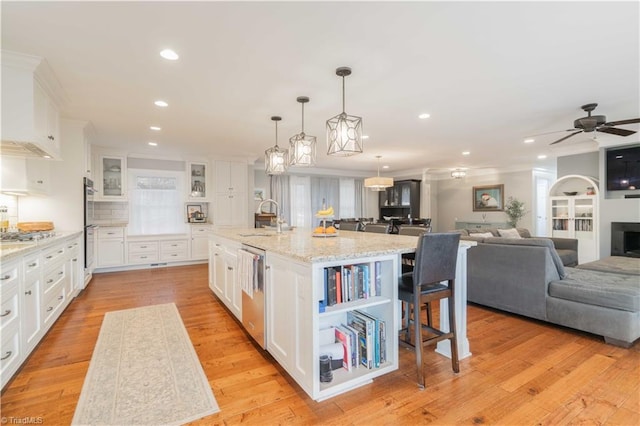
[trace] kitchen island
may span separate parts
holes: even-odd
[[[297,229],[279,234],[261,229],[245,228],[219,228],[213,230],[210,245],[209,284],[213,291],[238,319],[243,320],[238,265],[238,252],[244,245],[266,251],[265,317],[266,349],[313,399],[322,400],[371,382],[374,378],[398,369],[398,334],[394,331],[399,329],[399,314],[397,294],[397,279],[400,273],[401,254],[415,252],[418,237],[343,231],[335,237],[314,237],[309,229]],[[348,318],[356,309],[379,320],[387,331],[385,338],[380,343],[385,357],[371,368],[361,365],[349,370],[342,368],[333,371],[333,379],[329,382],[321,382],[319,360],[326,337],[333,343],[332,328],[348,322]],[[368,296],[327,306],[327,295],[325,289],[326,276],[330,271],[354,269],[370,270],[369,280],[372,286],[378,281],[378,289]],[[459,350],[461,358],[470,355],[466,335],[466,250],[474,242],[461,242],[458,260],[459,304],[456,300],[456,309],[458,314]],[[446,354],[449,348],[439,346],[437,351]]]

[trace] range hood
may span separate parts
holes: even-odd
[[[54,158],[53,154],[45,151],[40,146],[35,143],[29,142],[24,142],[8,141],[2,140],[0,143],[0,153],[2,156],[6,156],[26,158],[40,158],[45,159]]]

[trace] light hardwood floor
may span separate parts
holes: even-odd
[[[502,424],[506,425],[613,424],[640,425],[640,342],[628,350],[607,345],[599,337],[471,305],[468,309],[468,334],[473,355],[461,361],[460,374],[453,374],[449,360],[433,353],[427,356],[427,388],[420,392],[416,385],[412,351],[400,348],[400,370],[378,378],[371,384],[320,403],[311,400],[283,371],[269,355],[256,347],[208,289],[206,265],[190,266],[95,275],[88,288],[73,301],[2,394],[1,415],[6,418],[42,417],[44,424],[63,425],[71,421],[105,312],[159,303],[175,302],[222,411],[193,423],[196,424],[394,424]]]

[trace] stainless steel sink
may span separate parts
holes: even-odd
[[[239,236],[246,237],[261,237],[278,235],[275,233],[268,233],[265,232],[261,233],[254,233],[238,234]]]

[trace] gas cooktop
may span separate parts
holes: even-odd
[[[0,233],[0,241],[5,242],[24,242],[37,241],[42,239],[54,237],[56,235],[54,231],[35,231],[33,232],[8,232]]]

